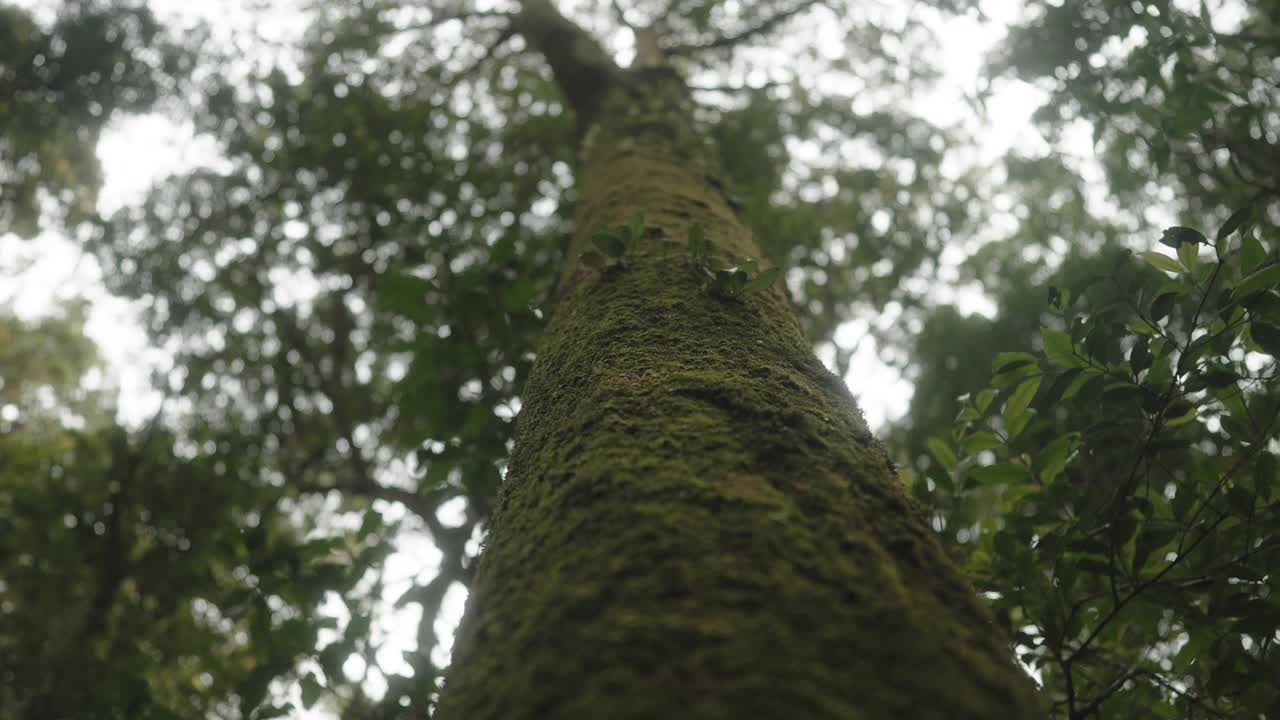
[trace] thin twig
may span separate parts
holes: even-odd
[[[612,7],[615,18],[624,26],[633,32],[638,32],[639,28],[628,20],[626,17],[626,12],[624,8],[622,8],[618,0],[612,0]]]
[[[721,36],[713,40],[703,43],[679,44],[667,49],[668,54],[673,56],[697,52],[731,47],[745,41],[773,30],[783,23],[817,5],[825,5],[825,0],[804,0],[795,6],[766,19],[758,24],[735,34]]]

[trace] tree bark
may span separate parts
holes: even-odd
[[[598,97],[583,119],[576,234],[561,277],[556,303],[526,388],[513,451],[435,718],[439,720],[741,718],[1038,718],[1031,682],[1013,663],[1011,650],[903,491],[884,449],[872,437],[845,386],[817,361],[781,288],[732,297],[705,287],[706,274],[689,258],[686,242],[693,224],[702,226],[721,265],[762,254],[720,190],[704,139],[695,132],[688,94],[677,74],[663,67],[619,72]],[[643,236],[614,267],[593,271],[578,261],[594,233],[626,222],[642,213]]]

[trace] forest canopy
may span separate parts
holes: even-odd
[[[440,699],[456,625],[511,456],[514,428],[564,267],[626,265],[609,235],[589,254],[572,252],[583,130],[553,55],[535,40],[522,3],[469,0],[235,3],[204,18],[140,0],[0,1],[0,560],[0,718],[428,717]],[[1047,717],[1280,718],[1280,495],[1276,456],[1280,394],[1280,4],[1270,0],[865,3],[840,0],[564,0],[553,5],[615,65],[627,68],[651,41],[690,90],[696,137],[719,167],[715,185],[761,247],[750,265],[709,269],[708,291],[740,300],[754,291],[784,291],[818,357],[862,401],[905,489],[1011,641],[1009,650],[1034,681]],[[161,364],[105,362],[112,330],[94,329],[92,305],[68,291],[42,313],[18,313],[17,286],[32,282],[19,261],[70,243],[97,272],[95,292],[127,301]],[[214,150],[204,160],[179,164],[115,208],[98,201],[107,177],[99,142],[139,117],[161,118]],[[143,423],[122,420],[119,377],[147,373],[158,405]],[[884,399],[882,377],[910,388],[909,399]],[[1037,108],[1022,125],[1007,116],[1019,98]]]

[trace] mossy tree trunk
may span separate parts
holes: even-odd
[[[781,288],[732,297],[704,287],[706,274],[690,260],[685,242],[693,225],[702,226],[720,263],[761,254],[721,191],[691,118],[688,94],[677,75],[664,67],[622,71],[598,65],[592,73],[600,87],[565,89],[583,124],[576,236],[527,388],[508,474],[500,494],[436,716],[439,720],[742,718],[1028,718],[1038,716],[1029,679],[1013,664],[1010,650],[901,489],[884,449],[872,438],[844,385],[817,361]],[[643,215],[642,236],[615,267],[591,270],[577,259],[595,233],[624,223]],[[540,0],[525,3],[524,30],[536,49],[540,30],[568,24]],[[603,54],[590,48],[567,61],[546,53],[563,85],[564,62],[599,62]]]

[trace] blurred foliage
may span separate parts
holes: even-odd
[[[1272,0],[1252,2],[1083,0],[1076,2],[1032,2],[1031,19],[1014,28],[994,68],[1036,83],[1051,93],[1036,117],[1053,136],[1073,122],[1087,121],[1107,172],[1110,192],[1117,203],[1168,203],[1176,196],[1194,216],[1223,219],[1222,213],[1262,199],[1274,208],[1280,197],[1274,168],[1280,165],[1280,106],[1275,59],[1280,53],[1280,5]]]
[[[38,233],[42,213],[49,211],[64,222],[73,222],[92,214],[102,176],[96,154],[98,137],[116,112],[141,112],[153,106],[168,86],[167,79],[189,68],[190,56],[161,41],[161,27],[144,4],[93,0],[68,0],[58,4],[56,18],[46,27],[22,9],[0,3],[0,230],[28,237]]]
[[[42,210],[78,231],[114,293],[139,302],[147,332],[175,361],[155,379],[168,400],[145,428],[117,428],[106,389],[88,390],[97,363],[75,308],[41,325],[0,321],[0,411],[9,405],[0,443],[0,717],[273,717],[312,707],[352,718],[425,717],[437,690],[446,592],[469,582],[549,296],[573,224],[576,127],[544,63],[510,32],[501,9],[476,13],[469,2],[309,2],[296,8],[297,38],[239,37],[226,46],[200,27],[167,32],[140,4],[64,0],[50,20],[0,5],[0,56],[0,228],[31,236]],[[1094,184],[1061,144],[985,166],[965,159],[974,139],[913,101],[938,80],[936,21],[973,8],[946,0],[897,6],[849,2],[651,0],[600,2],[561,3],[612,51],[628,52],[628,25],[660,23],[664,43],[695,90],[703,131],[716,148],[726,191],[785,278],[810,335],[844,376],[855,348],[831,343],[841,326],[865,331],[916,385],[907,421],[886,436],[944,537],[988,593],[1062,717],[1198,716],[1273,711],[1274,650],[1260,624],[1273,620],[1274,504],[1263,494],[1274,405],[1270,274],[1247,296],[1241,278],[1275,259],[1277,132],[1274,3],[1185,10],[1189,3],[1034,2],[993,60],[992,75],[1024,78],[1049,93],[1038,119],[1051,140],[1091,125],[1109,186]],[[92,217],[97,138],[113,114],[159,108],[186,118],[220,150],[217,163],[160,180],[146,197],[108,218]],[[1234,210],[1239,228],[1176,281],[1136,261],[1125,245],[1150,236],[1158,207],[1190,225],[1219,227]],[[1067,336],[1083,367],[1023,355],[984,396],[993,362],[1042,342],[1042,325]],[[389,577],[386,558],[416,539],[438,549],[421,575]],[[981,294],[992,313],[962,313],[938,288]],[[812,41],[817,31],[838,39],[839,53]],[[1012,434],[1000,408],[1026,424]]]
[[[102,391],[84,387],[85,372],[98,364],[92,345],[82,334],[83,314],[73,306],[64,315],[32,324],[0,317],[0,549],[0,609],[5,627],[0,642],[0,718],[180,718],[228,714],[230,697],[239,696],[244,717],[269,715],[257,709],[274,679],[293,672],[298,657],[315,649],[318,631],[333,624],[315,613],[326,592],[343,589],[381,555],[381,543],[369,542],[369,531],[337,538],[310,533],[294,521],[295,512],[280,500],[279,484],[264,474],[263,449],[257,437],[234,434],[191,417],[180,434],[152,425],[135,434],[118,427],[103,409],[111,403]]]

